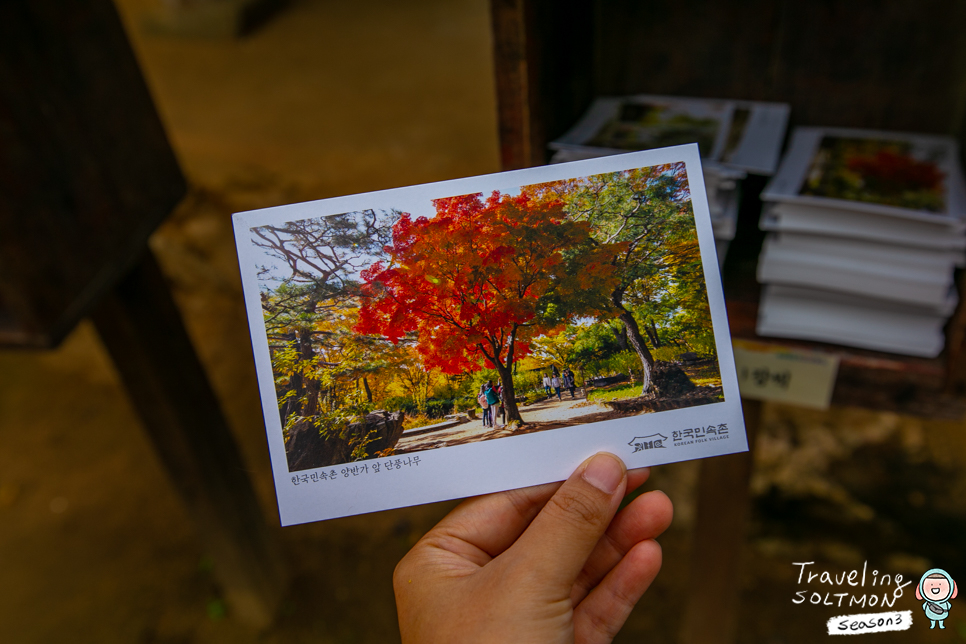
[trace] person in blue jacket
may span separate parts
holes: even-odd
[[[492,426],[492,408],[487,401],[486,392],[487,385],[484,383],[480,388],[477,398],[477,400],[481,407],[482,411],[482,423],[484,427],[488,427]]]
[[[497,406],[501,401],[498,391],[494,387],[492,380],[491,380],[486,383],[486,388],[485,392],[486,400],[490,407],[490,426],[493,427],[496,422],[496,416],[498,411]]]
[[[916,598],[924,601],[922,607],[926,616],[931,622],[931,629],[935,628],[938,621],[939,629],[944,629],[944,620],[948,618],[951,605],[950,600],[956,597],[958,593],[957,585],[950,575],[942,569],[934,568],[923,574],[916,591]]]

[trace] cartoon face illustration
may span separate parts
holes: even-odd
[[[931,624],[930,628],[934,628],[938,625],[940,629],[945,629],[944,620],[949,617],[949,612],[952,606],[949,601],[958,595],[958,586],[947,571],[940,569],[931,569],[922,576],[916,591],[916,599],[923,601],[922,609]]]
[[[926,579],[922,585],[922,589],[923,599],[927,599],[935,601],[943,601],[947,599],[951,592],[950,584],[946,577],[939,575],[935,575]]]

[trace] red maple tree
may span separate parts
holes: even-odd
[[[614,249],[594,242],[587,223],[566,220],[562,201],[535,201],[525,194],[510,196],[495,192],[487,200],[477,194],[434,200],[437,215],[432,219],[404,214],[393,228],[393,241],[386,249],[389,264],[376,263],[361,275],[365,281],[357,331],[382,335],[394,342],[413,331],[418,339],[417,348],[427,367],[438,367],[448,373],[479,370],[485,365],[498,371],[503,388],[508,421],[521,419],[515,402],[512,375],[514,361],[529,352],[528,340],[551,330],[576,316],[595,311],[614,284],[609,266]]]

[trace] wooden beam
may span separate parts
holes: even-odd
[[[55,346],[134,263],[143,251],[150,235],[185,195],[185,182],[112,1],[92,0],[65,3],[54,0],[0,2],[0,345]]]
[[[499,136],[501,151],[501,164],[503,170],[519,169],[542,163],[542,151],[534,140],[536,132],[534,128],[539,126],[535,121],[533,112],[535,100],[533,93],[534,85],[531,78],[531,66],[528,48],[527,0],[491,0],[491,12],[499,123]]]
[[[179,313],[153,255],[148,251],[112,292],[105,296],[92,315],[96,328],[117,369],[168,476],[184,502],[207,551],[215,563],[215,573],[222,586],[232,612],[242,621],[261,629],[272,623],[288,582],[288,572],[275,537],[265,521],[241,457],[215,395],[190,342]]]
[[[502,167],[506,170],[545,164],[548,160],[547,143],[564,132],[577,120],[592,100],[594,52],[594,5],[583,0],[491,0],[491,10]]]
[[[736,640],[738,611],[740,603],[740,563],[746,537],[750,499],[749,486],[753,458],[750,452],[710,458],[702,461],[698,486],[697,510],[691,546],[690,591],[685,613],[682,643],[687,644],[730,644]],[[760,421],[762,402],[742,399],[749,448],[753,447]]]

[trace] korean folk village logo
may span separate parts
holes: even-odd
[[[689,445],[718,440],[725,440],[729,438],[729,431],[726,423],[715,425],[709,425],[705,427],[699,427],[673,431],[671,439],[673,447]],[[654,449],[662,449],[667,447],[668,437],[658,433],[645,436],[636,436],[627,444],[633,448],[633,453]]]
[[[952,576],[943,569],[935,568],[926,571],[919,580],[914,592],[916,601],[921,603],[917,610],[895,610],[900,599],[909,594],[907,588],[915,582],[906,579],[900,574],[891,575],[875,569],[869,570],[868,562],[864,562],[862,568],[844,572],[833,573],[815,569],[815,562],[796,562],[791,565],[798,567],[797,583],[800,588],[794,592],[793,604],[823,606],[856,610],[880,609],[876,612],[854,612],[829,618],[826,624],[828,635],[851,635],[910,630],[915,616],[921,610],[930,629],[945,629],[952,607],[951,600],[958,596],[958,587]]]
[[[664,441],[666,441],[667,437],[659,433],[641,437],[635,437],[627,444],[634,448],[634,453],[650,449],[654,449],[665,448]]]

